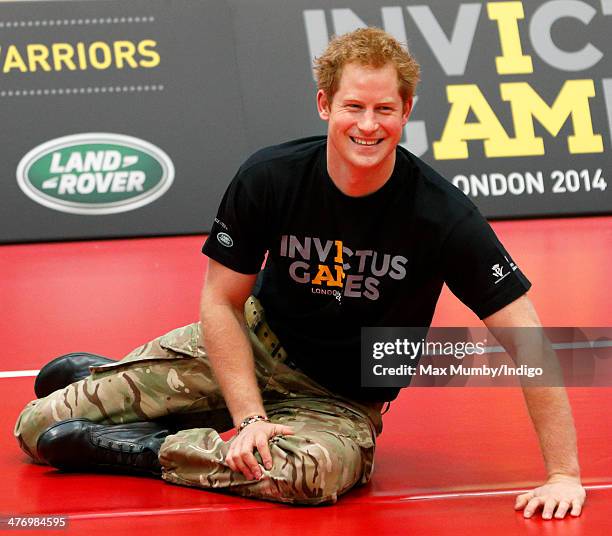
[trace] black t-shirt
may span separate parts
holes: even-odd
[[[380,190],[361,198],[343,195],[328,175],[326,165],[326,137],[311,137],[260,150],[246,161],[226,190],[203,253],[236,272],[259,275],[255,291],[266,312],[266,319],[293,361],[304,372],[334,392],[359,400],[392,400],[398,395],[398,388],[363,388],[360,384],[360,330],[362,326],[429,326],[443,283],[481,318],[489,316],[525,293],[530,285],[471,200],[419,159],[399,146],[396,151],[396,164],[391,177]],[[260,272],[267,251],[266,267]]]

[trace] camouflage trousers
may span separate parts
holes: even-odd
[[[233,472],[224,461],[231,441],[223,441],[218,432],[232,427],[223,398],[216,383],[202,342],[200,324],[192,324],[172,331],[138,348],[117,363],[91,368],[91,376],[26,405],[17,421],[14,433],[24,451],[39,463],[35,446],[39,437],[50,425],[65,419],[86,418],[99,423],[114,424],[153,420],[175,425],[173,434],[166,438],[159,452],[163,479],[172,483],[229,492],[248,497],[298,504],[334,503],[340,495],[356,485],[368,482],[372,473],[376,436],[382,431],[381,404],[360,404],[335,395],[298,370],[286,365],[287,355],[265,322],[264,312],[253,297],[244,306],[255,358],[257,379],[270,421],[293,427],[295,435],[274,437],[269,441],[274,466],[268,471],[261,464],[262,478],[248,481],[241,473]]]

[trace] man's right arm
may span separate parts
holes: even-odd
[[[244,319],[244,304],[251,292],[256,276],[240,274],[209,258],[209,265],[201,301],[201,316],[204,344],[214,373],[236,428],[247,417],[255,415],[266,415],[256,378],[253,354],[246,325]],[[271,457],[267,440],[276,435],[293,433],[290,428],[261,421],[249,425],[233,439],[225,460],[232,470],[242,472],[248,479],[257,479],[261,477],[261,472],[253,452],[256,447],[267,470],[271,468]]]

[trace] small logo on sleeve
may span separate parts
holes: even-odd
[[[219,232],[217,235],[217,239],[219,243],[225,247],[229,248],[233,246],[233,240],[228,234],[223,232]]]
[[[494,264],[491,269],[492,269],[492,274],[495,279],[494,284],[497,284],[510,274],[510,272],[504,272],[504,267],[499,264]]]

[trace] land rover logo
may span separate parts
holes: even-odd
[[[231,237],[227,234],[223,232],[221,232],[217,234],[217,239],[223,246],[228,247],[228,248],[233,246],[233,241]]]
[[[19,163],[17,170],[17,181],[23,192],[34,201],[51,209],[69,213],[85,215],[101,215],[130,211],[150,203],[162,196],[170,187],[174,178],[174,166],[167,154],[157,147],[143,140],[130,136],[108,133],[86,133],[61,137],[42,144],[28,152]]]

